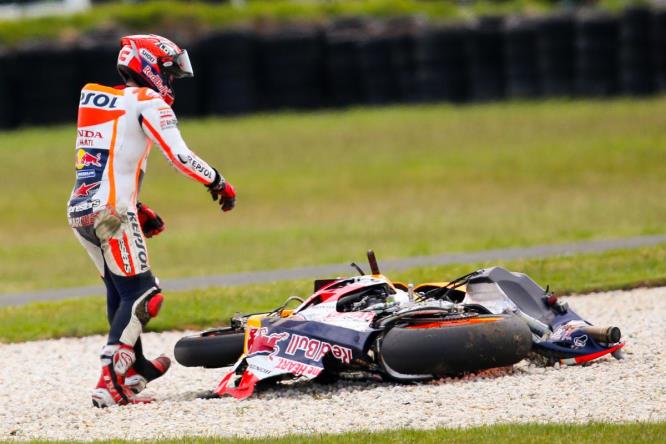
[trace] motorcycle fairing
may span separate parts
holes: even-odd
[[[227,373],[214,391],[219,395],[227,394],[242,400],[251,396],[257,383],[263,380],[285,375],[309,379],[317,377],[324,370],[324,359],[329,357],[347,365],[354,359],[361,356],[375,330],[367,328],[364,332],[327,323],[303,319],[283,318],[264,318],[261,327],[249,346],[248,354],[240,359],[228,374]],[[344,318],[345,313],[340,313],[336,318]],[[352,312],[352,317],[358,316]],[[365,321],[367,325],[371,321]]]
[[[481,304],[495,314],[504,312],[519,311],[542,323],[547,329],[534,335],[534,347],[535,351],[563,364],[572,365],[589,361],[613,352],[623,347],[625,343],[611,344],[600,343],[584,332],[583,328],[591,325],[570,308],[559,305],[548,305],[547,301],[548,293],[525,274],[509,271],[500,267],[493,267],[479,270],[468,282],[465,302]]]

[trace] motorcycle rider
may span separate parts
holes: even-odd
[[[121,38],[117,67],[125,85],[112,87],[89,83],[82,88],[79,106],[75,164],[76,180],[68,205],[68,220],[77,238],[90,255],[105,283],[107,295],[107,315],[110,327],[107,343],[101,354],[101,376],[92,394],[93,406],[100,407],[152,401],[135,396],[151,381],[163,375],[170,366],[170,359],[163,355],[151,361],[144,358],[140,336],[144,325],[159,312],[163,299],[159,284],[150,268],[145,238],[158,234],[165,229],[163,221],[154,211],[137,201],[151,145],[155,144],[179,172],[203,184],[225,212],[235,206],[235,190],[221,174],[191,151],[181,137],[172,105],[174,100],[173,82],[176,78],[193,77],[193,71],[187,52],[166,38],[155,35],[131,35]]]

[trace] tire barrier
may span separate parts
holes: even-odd
[[[652,22],[653,37],[652,35],[655,84],[657,90],[666,90],[666,10],[661,10],[654,12]]]
[[[505,67],[506,89],[507,95],[512,98],[530,98],[539,96],[541,90],[538,64],[536,23],[530,21],[521,21],[507,24],[505,31]]]
[[[239,29],[213,33],[195,42],[184,43],[194,64],[196,77],[176,82],[175,111],[181,116],[232,115],[278,109],[308,109],[413,102],[462,102],[545,97],[606,97],[619,94],[646,95],[666,90],[666,10],[636,5],[616,15],[588,11],[577,14],[558,14],[537,18],[485,18],[473,23],[450,25],[427,24],[413,19],[387,21],[353,18],[340,19],[325,26],[314,25],[262,30]],[[89,82],[113,85],[120,82],[115,69],[117,43],[64,47],[43,46],[0,52],[0,128],[70,122],[75,120],[80,87]]]
[[[81,86],[78,81],[78,51],[59,48],[55,49],[38,48],[24,50],[17,52],[13,55],[13,67],[10,71],[10,82],[12,93],[14,118],[17,123],[31,125],[70,122],[75,121]]]
[[[371,105],[378,105],[398,102],[401,96],[396,73],[394,69],[392,58],[392,46],[399,44],[399,39],[387,36],[370,36],[362,39],[356,46],[359,65],[359,81],[363,103]]]
[[[468,44],[468,54],[471,91],[471,99],[478,101],[500,100],[505,96],[505,61],[503,43],[503,17],[489,17],[482,20],[473,27]]]
[[[538,66],[542,94],[546,97],[569,96],[573,95],[575,82],[575,47],[576,38],[574,17],[570,15],[555,15],[541,20],[536,27],[536,35]]]
[[[4,129],[14,127],[18,122],[14,121],[16,116],[13,110],[13,105],[15,102],[12,97],[13,91],[10,85],[10,72],[12,68],[13,56],[10,54],[4,53],[0,53],[0,129]]]
[[[416,93],[419,100],[427,102],[434,101],[441,101],[464,102],[470,97],[469,78],[469,70],[467,54],[467,44],[470,32],[468,28],[460,26],[456,27],[449,26],[428,29],[416,37],[415,46],[415,71]]]
[[[330,32],[325,35],[323,73],[325,104],[332,107],[343,107],[358,104],[362,102],[361,86],[358,80],[360,75],[360,66],[356,50],[358,39],[353,32]]]
[[[282,33],[272,33],[259,36],[257,59],[258,64],[257,77],[257,86],[261,100],[260,109],[305,109],[318,107],[323,105],[323,41],[321,33],[317,30],[299,30],[286,31]]]
[[[255,83],[256,36],[252,32],[242,31],[229,31],[212,35],[208,37],[199,43],[199,50],[206,56],[200,60],[201,68],[195,67],[195,78],[200,77],[203,85],[202,92],[202,111],[206,114],[217,114],[224,115],[249,113],[257,108],[258,98]]]
[[[656,88],[656,80],[654,66],[654,47],[652,41],[652,37],[654,33],[652,15],[650,9],[643,7],[628,8],[621,17],[620,21],[619,52],[619,75],[620,87],[623,92],[634,95],[643,95],[653,93]]]
[[[596,14],[582,17],[577,24],[576,65],[576,91],[579,96],[609,96],[619,92],[618,70],[619,54],[619,21],[617,17],[603,14]]]

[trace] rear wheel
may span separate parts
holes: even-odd
[[[175,360],[183,366],[192,367],[218,368],[232,365],[239,359],[243,352],[244,338],[244,332],[236,329],[229,328],[208,331],[200,333],[196,335],[184,337],[177,342],[174,349]]]
[[[514,364],[525,358],[532,348],[532,335],[526,323],[514,315],[480,315],[471,318],[448,321],[436,321],[395,327],[386,332],[380,342],[380,356],[384,367],[388,374],[396,379],[421,379],[435,376],[454,375],[491,368],[507,366]]]

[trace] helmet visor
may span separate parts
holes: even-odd
[[[184,51],[174,57],[174,65],[169,69],[176,78],[194,77],[193,69],[187,51],[183,50]]]

